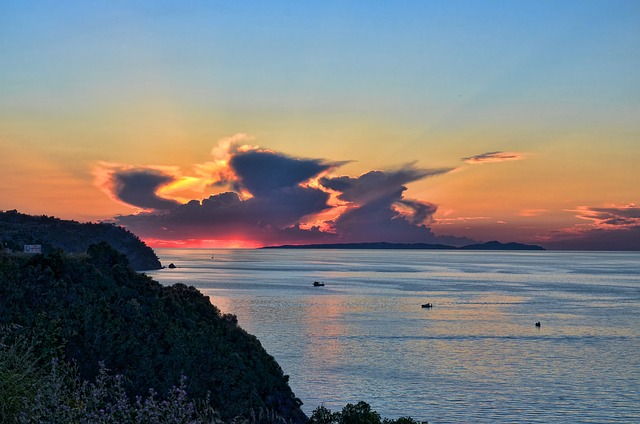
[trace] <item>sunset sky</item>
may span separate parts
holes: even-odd
[[[493,240],[535,243],[551,248],[592,249],[640,249],[640,1],[624,1],[298,1],[3,1],[0,7],[0,209],[86,221],[110,220],[127,227],[154,246],[257,246],[267,244],[370,241],[467,243]]]

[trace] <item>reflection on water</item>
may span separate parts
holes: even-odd
[[[408,415],[431,422],[636,422],[640,414],[640,254],[631,253],[491,252],[303,251],[256,250],[158,250],[163,263],[174,262],[179,268],[148,273],[164,284],[183,283],[196,286],[223,311],[238,315],[240,325],[257,337],[291,377],[290,383],[308,413],[320,404],[338,410],[347,402],[367,401],[385,417]],[[326,287],[311,287],[314,280],[325,281]],[[425,301],[435,304],[431,310],[419,307]]]

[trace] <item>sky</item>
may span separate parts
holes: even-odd
[[[461,244],[494,240],[539,244],[551,249],[640,250],[640,2],[575,0],[467,1],[172,1],[0,1],[0,209],[83,221],[106,221],[125,226],[153,246],[240,247],[285,244],[383,241]]]

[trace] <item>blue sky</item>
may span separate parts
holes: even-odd
[[[419,168],[448,169],[452,172],[410,182],[406,194],[439,205],[431,225],[440,232],[482,238],[498,233],[532,241],[590,223],[580,211],[598,207],[635,208],[640,117],[640,4],[636,1],[440,1],[370,2],[62,1],[1,1],[0,12],[0,146],[4,151],[0,208],[83,219],[101,219],[135,211],[135,207],[114,201],[95,185],[95,170],[100,162],[180,169],[180,178],[193,176],[193,168],[209,160],[211,150],[226,138],[246,133],[245,142],[292,156],[345,162],[335,173],[357,176],[372,170],[396,169],[410,162]],[[493,152],[512,152],[521,160],[483,166],[464,165],[461,159]],[[210,188],[192,197],[200,200],[216,192]],[[17,189],[16,174],[25,187]]]

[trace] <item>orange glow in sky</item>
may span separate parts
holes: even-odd
[[[184,227],[171,228],[175,241],[166,241],[139,217],[135,225],[148,233],[140,235],[154,245],[251,246],[279,240],[318,242],[325,235],[303,232],[315,226],[326,232],[335,230],[336,222],[358,234],[387,220],[389,235],[404,225],[400,218],[428,226],[435,236],[453,236],[485,241],[549,242],[584,237],[586,242],[563,247],[640,246],[639,206],[638,190],[640,154],[640,56],[628,53],[637,42],[640,8],[636,1],[536,2],[425,2],[348,4],[316,2],[288,5],[192,2],[142,2],[86,2],[80,7],[50,2],[0,2],[0,57],[4,58],[0,82],[0,209],[84,221],[115,220],[139,213],[158,213],[164,227],[179,221],[208,227],[208,231],[177,234]],[[356,179],[368,173],[400,169],[449,171],[392,184],[384,196],[403,193],[389,200],[402,215],[389,215],[386,203],[376,213],[372,197],[359,193],[360,201],[336,200],[341,193],[321,185],[319,179],[346,176]],[[239,171],[229,161],[253,151],[289,157],[289,169],[267,157]],[[183,215],[169,216],[171,206],[205,202],[182,209]],[[252,226],[268,234],[258,241],[248,229]],[[226,192],[238,193],[242,205],[231,196],[219,196]],[[434,205],[435,213],[425,213],[425,204]],[[360,189],[382,189],[361,182]]]
[[[262,247],[260,243],[250,240],[235,239],[225,240],[193,239],[173,240],[151,239],[142,239],[149,246],[153,248],[221,248],[244,249],[252,249]]]

